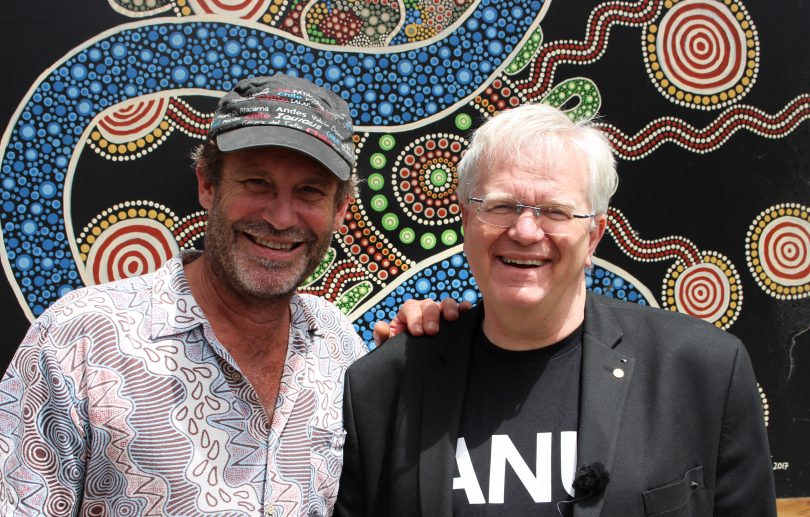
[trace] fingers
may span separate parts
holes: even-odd
[[[472,308],[472,304],[468,301],[464,301],[460,303],[451,298],[445,298],[440,302],[441,317],[450,322],[457,320],[461,312],[467,311]]]
[[[392,330],[390,325],[386,322],[382,321],[379,321],[375,323],[373,330],[373,339],[376,346],[380,346],[380,345],[391,337],[392,337]]]
[[[439,307],[437,303],[429,299],[421,300],[415,300],[411,299],[406,301],[401,307],[395,319],[402,325],[402,329],[414,336],[422,336],[426,332],[429,334],[435,334],[438,329],[440,314]]]
[[[373,331],[373,338],[377,347],[393,336],[405,331],[414,336],[433,335],[439,331],[441,317],[448,321],[454,321],[458,319],[460,312],[468,310],[472,307],[471,303],[466,301],[459,303],[450,298],[446,298],[439,303],[429,299],[418,300],[412,299],[407,301],[401,306],[397,315],[390,323],[380,321],[375,324]]]
[[[433,335],[437,333],[439,329],[440,321],[442,314],[439,304],[432,300],[427,299],[419,301],[419,307],[421,310],[422,324],[425,334],[429,335]]]

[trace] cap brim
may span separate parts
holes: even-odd
[[[280,126],[250,126],[231,130],[216,136],[216,142],[219,149],[224,153],[254,148],[269,147],[283,147],[307,155],[320,163],[341,180],[345,181],[350,177],[351,167],[337,152],[328,145],[317,138],[299,130]]]

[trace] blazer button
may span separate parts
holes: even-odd
[[[612,373],[613,373],[614,377],[620,379],[624,377],[624,372],[622,369],[618,368],[614,369]]]

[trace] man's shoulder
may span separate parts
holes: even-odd
[[[706,321],[694,316],[671,310],[610,298],[600,295],[593,295],[593,301],[612,311],[615,316],[623,320],[640,321],[672,326],[677,326],[696,331],[720,334],[725,334],[721,329]]]
[[[332,314],[336,316],[343,316],[342,311],[333,303],[320,296],[301,292],[295,293],[294,301],[300,304],[304,307],[313,312],[322,312],[328,314]]]
[[[154,283],[155,273],[128,278],[105,283],[81,287],[69,292],[60,298],[44,312],[61,311],[67,309],[72,309],[78,307],[86,307],[89,301],[95,300],[100,301],[101,299],[125,293],[136,295],[150,292]]]
[[[114,318],[118,315],[125,318],[129,315],[136,313],[144,314],[149,312],[152,304],[155,290],[159,284],[165,284],[166,288],[173,282],[175,275],[172,269],[173,259],[154,272],[104,283],[77,288],[65,294],[44,311],[35,322],[35,326],[47,327],[56,325],[64,321],[72,321],[94,315],[103,315]],[[182,264],[179,262],[173,266],[182,268]]]
[[[375,371],[384,370],[390,372],[402,371],[407,367],[419,370],[425,366],[450,355],[454,356],[471,346],[473,334],[480,324],[482,307],[476,307],[461,314],[458,320],[453,323],[441,321],[439,332],[433,336],[427,336],[415,337],[405,333],[395,336],[373,350],[365,357],[356,362],[350,368],[357,372],[374,370]]]
[[[598,310],[608,311],[618,323],[622,330],[625,339],[635,339],[644,340],[642,345],[650,350],[664,345],[669,348],[680,348],[732,352],[742,345],[740,340],[733,335],[700,318],[674,311],[613,299],[594,294],[591,298]]]
[[[303,293],[296,293],[292,300],[292,308],[293,312],[297,312],[306,319],[308,323],[313,324],[320,328],[336,330],[345,330],[351,328],[354,334],[353,326],[347,316],[334,304],[319,296]]]
[[[337,306],[321,297],[304,293],[297,293],[291,300],[291,305],[293,326],[302,331],[313,331],[327,342],[338,343],[339,356],[352,360],[367,353],[367,347],[358,334],[350,320]]]

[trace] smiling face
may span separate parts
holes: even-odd
[[[584,306],[584,269],[591,264],[591,256],[604,231],[606,215],[598,215],[594,217],[595,229],[591,224],[592,219],[574,219],[566,223],[564,230],[551,235],[544,232],[529,210],[524,210],[515,224],[506,229],[481,222],[476,215],[476,206],[471,204],[462,208],[463,223],[465,234],[464,249],[471,269],[483,297],[487,315],[527,310],[542,310],[546,314],[562,314],[566,317]],[[572,146],[566,146],[552,160],[528,149],[516,155],[496,156],[489,171],[483,171],[473,191],[474,196],[504,196],[528,205],[553,205],[567,207],[574,213],[585,214],[592,212],[588,200],[588,174],[586,163]]]
[[[340,227],[349,199],[335,200],[339,182],[336,177],[317,162],[303,155],[284,148],[259,148],[224,154],[219,184],[215,184],[198,169],[199,196],[202,206],[209,210],[205,241],[205,253],[220,278],[225,278],[229,288],[244,296],[263,299],[275,299],[287,297],[314,271],[330,245],[332,233]]]

